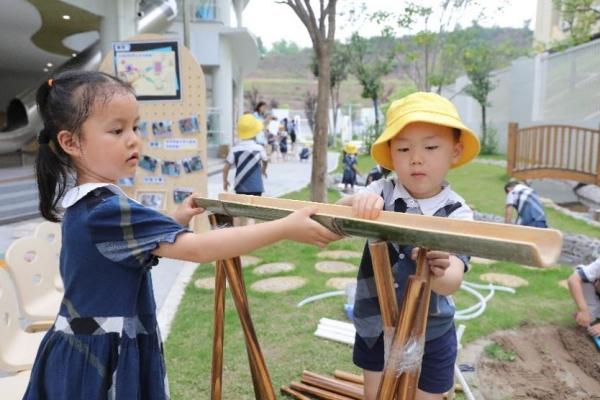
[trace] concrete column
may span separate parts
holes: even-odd
[[[136,0],[116,0],[114,1],[108,1],[104,3],[105,9],[104,16],[101,21],[100,32],[101,48],[103,56],[112,52],[112,42],[126,39],[136,34],[137,17],[136,10]]]
[[[218,19],[222,21],[225,26],[231,26],[231,14],[232,0],[216,0],[216,3],[218,10],[217,9],[218,14]]]
[[[220,123],[221,137],[218,141],[222,144],[231,144],[231,135],[233,131],[233,121],[232,108],[233,101],[232,78],[233,80],[231,51],[228,42],[221,39],[219,59],[219,65],[214,75],[214,85],[213,90],[215,106],[220,110]]]

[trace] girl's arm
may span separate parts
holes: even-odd
[[[192,233],[180,234],[175,242],[171,244],[163,242],[152,253],[157,256],[172,258],[201,263],[221,259],[225,259],[249,253],[257,249],[284,239],[292,240],[324,247],[331,241],[341,239],[339,235],[335,234],[309,217],[317,211],[313,208],[304,208],[293,213],[283,219],[241,227],[221,229],[198,234]]]
[[[505,208],[505,211],[504,222],[508,224],[512,224],[512,219],[513,219],[512,215],[513,211],[513,207],[511,205],[507,205]]]
[[[582,281],[577,271],[575,271],[568,279],[568,285],[571,295],[577,306],[577,311],[575,315],[575,319],[579,325],[584,327],[588,327],[592,321],[587,302],[586,302],[582,287]]]

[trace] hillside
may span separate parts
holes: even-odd
[[[310,70],[312,49],[306,48],[292,54],[280,54],[269,52],[261,59],[258,69],[245,79],[244,86],[245,91],[250,91],[257,88],[260,99],[268,102],[275,101],[282,107],[288,107],[292,109],[303,109],[305,94],[309,91],[316,94],[317,88],[317,81]],[[478,28],[477,33],[481,40],[491,43],[502,43],[508,41],[522,54],[529,53],[532,47],[533,34],[530,30],[509,28]],[[341,89],[341,103],[370,106],[370,100],[361,98],[361,88],[357,81],[351,77],[343,83]],[[404,82],[410,81],[402,69],[399,67],[384,79],[385,93],[391,93]],[[403,41],[409,40],[405,37],[398,40]],[[402,61],[401,53],[397,58]],[[369,39],[376,42],[378,38]],[[250,109],[247,103],[245,108]]]

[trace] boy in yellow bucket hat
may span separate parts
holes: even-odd
[[[360,172],[357,167],[358,162],[356,156],[358,152],[358,147],[353,143],[349,142],[344,145],[343,150],[343,157],[342,162],[344,167],[343,169],[342,182],[344,185],[344,193],[353,193],[357,175],[362,176]]]
[[[447,172],[468,162],[477,156],[480,146],[477,136],[463,124],[457,111],[451,102],[437,94],[418,92],[393,102],[387,113],[385,130],[372,146],[371,155],[378,164],[395,172],[396,178],[381,179],[372,183],[362,192],[343,198],[337,203],[352,206],[357,217],[376,219],[382,210],[473,220],[473,214],[463,198],[454,192],[445,180]],[[459,288],[464,274],[468,267],[468,256],[429,250],[427,257],[432,276],[432,289],[423,358],[416,399],[442,399],[442,395],[452,387],[457,346],[453,321],[455,308],[449,296]],[[354,323],[357,331],[353,354],[353,362],[364,370],[365,384],[365,400],[375,400],[384,365],[384,344],[382,324],[369,251],[366,244],[358,274],[354,311]],[[402,303],[408,276],[415,272],[416,249],[408,243],[394,243],[388,242],[398,302]]]
[[[226,163],[223,172],[223,188],[226,192],[229,187],[228,176],[231,166],[235,166],[236,171],[234,189],[236,193],[261,196],[264,191],[262,176],[266,177],[266,171],[268,160],[265,149],[255,141],[256,136],[263,130],[263,123],[251,114],[244,114],[237,120],[237,133],[240,141],[232,147],[226,159]]]

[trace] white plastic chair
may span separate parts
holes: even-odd
[[[12,242],[5,254],[6,267],[13,279],[15,286],[22,316],[32,322],[43,320],[54,320],[58,312],[62,298],[62,294],[56,288],[55,282],[58,265],[58,261],[52,248],[45,240],[34,237],[23,237]]]
[[[19,319],[19,311],[16,294],[14,288],[13,283],[9,274],[4,268],[0,268],[0,370],[11,373],[27,370],[32,367],[38,348],[45,332],[40,332],[30,333],[21,329]],[[0,393],[5,393],[1,389]]]
[[[59,269],[59,264],[61,248],[61,234],[61,224],[48,221],[44,221],[37,226],[34,233],[34,236],[49,243],[56,256],[57,263],[51,265],[55,270],[55,274],[54,283],[57,290],[64,293],[64,288]]]
[[[30,371],[24,371],[16,374],[4,377],[0,377],[0,393],[2,393],[2,400],[21,400],[26,391],[27,387],[30,377]]]

